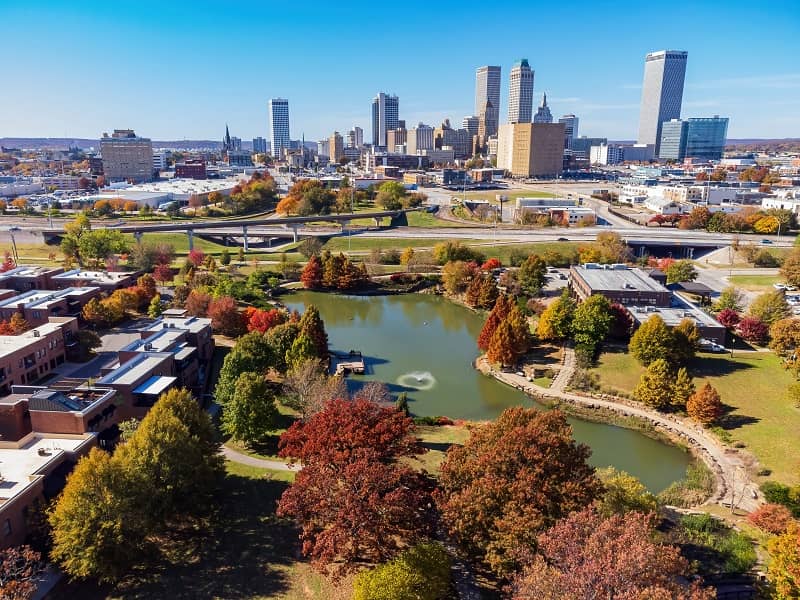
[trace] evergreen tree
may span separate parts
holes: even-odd
[[[500,322],[509,314],[514,305],[513,301],[509,296],[500,295],[495,302],[494,306],[487,319],[478,337],[478,348],[485,351],[488,348],[491,338]]]
[[[529,350],[531,343],[531,336],[530,327],[527,319],[518,306],[514,306],[506,319],[510,323],[513,339],[515,354],[519,356],[525,353]]]
[[[672,331],[673,341],[674,346],[672,363],[678,365],[685,365],[695,357],[696,350],[699,346],[699,341],[700,337],[698,329],[693,319],[689,318],[684,318],[680,322]]]
[[[483,278],[477,275],[472,278],[466,288],[465,295],[465,303],[471,307],[476,308],[481,305],[480,298]]]
[[[489,275],[481,277],[481,284],[479,298],[479,306],[482,308],[488,308],[493,306],[499,294],[495,280]]]
[[[324,323],[321,318],[318,309],[313,305],[308,305],[299,323],[300,333],[306,336],[312,343],[317,357],[324,358],[328,356],[328,337],[324,327]]]
[[[316,347],[309,337],[300,332],[294,340],[290,349],[287,351],[285,359],[288,370],[293,370],[306,360],[316,357]]]
[[[152,299],[148,307],[148,316],[151,318],[157,318],[162,314],[163,310],[160,294],[156,294]]]
[[[633,394],[635,399],[651,407],[658,409],[662,409],[670,405],[672,401],[672,383],[673,375],[669,365],[666,360],[660,358],[653,361],[642,375],[639,382],[635,388]]]

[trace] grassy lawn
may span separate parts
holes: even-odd
[[[430,238],[385,238],[363,237],[355,235],[351,237],[348,243],[348,236],[340,236],[329,238],[323,247],[332,251],[332,252],[347,251],[349,246],[354,251],[360,251],[371,250],[375,248],[388,249],[392,248],[403,249],[407,247],[422,248],[430,248],[445,240]]]
[[[717,389],[728,410],[721,424],[730,434],[734,442],[741,442],[757,456],[763,467],[773,470],[769,478],[789,484],[800,484],[800,455],[797,451],[797,441],[800,437],[800,411],[787,399],[786,392],[793,379],[782,367],[777,357],[767,352],[737,352],[735,356],[702,354],[694,361],[691,369],[698,387],[707,381]],[[602,354],[596,369],[602,386],[631,393],[643,370],[629,354],[620,352]]]
[[[538,377],[533,379],[533,383],[539,386],[544,388],[548,388],[551,386],[553,379],[552,377]]]
[[[474,191],[467,191],[466,196],[467,200],[478,200],[476,199],[486,200],[495,203],[497,194],[508,196],[509,202],[521,197],[530,198],[554,198],[558,195],[548,192],[524,189],[511,189],[513,190],[502,189],[498,190]],[[460,199],[464,197],[464,193],[459,193],[453,192],[452,195]]]
[[[423,469],[433,474],[438,474],[448,448],[454,444],[463,444],[469,436],[469,426],[455,425],[449,426],[417,426],[417,435],[422,441],[422,445],[429,450],[418,457],[408,460],[409,464],[414,467]]]
[[[773,284],[783,281],[781,277],[772,275],[735,275],[728,278],[732,285],[748,290],[755,291],[765,291],[774,289]]]
[[[548,251],[554,251],[564,253],[569,253],[576,250],[581,244],[573,242],[552,242],[530,243],[502,244],[493,244],[484,242],[485,245],[479,245],[478,249],[485,253],[488,258],[496,257],[505,265],[509,264],[511,252],[516,249],[521,250],[527,254],[541,254]]]
[[[421,211],[407,213],[408,225],[414,227],[461,227],[462,224],[441,219],[427,212]]]

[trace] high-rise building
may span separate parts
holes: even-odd
[[[496,135],[499,126],[498,117],[498,110],[494,104],[489,100],[487,100],[479,112],[478,117],[478,136],[484,141],[493,135]]]
[[[338,163],[344,156],[344,143],[343,138],[337,130],[329,137],[329,154],[331,162]]]
[[[569,148],[572,139],[578,136],[579,118],[573,114],[567,114],[559,118],[558,123],[565,123],[565,148]]]
[[[271,148],[273,157],[281,158],[284,149],[290,149],[289,108],[288,99],[276,98],[270,100],[270,120],[272,143]]]
[[[476,71],[475,100],[475,114],[478,115],[487,108],[487,102],[489,102],[488,113],[484,115],[487,126],[487,136],[496,135],[499,122],[500,90],[501,84],[501,66],[481,66]]]
[[[724,152],[728,123],[729,119],[716,116],[709,118],[690,118],[686,120],[674,119],[663,123],[661,134],[658,157],[662,160],[682,160],[687,157],[702,160],[720,160]]]
[[[590,150],[592,146],[598,146],[609,143],[608,142],[607,138],[591,138],[584,136],[581,137],[575,136],[570,141],[569,148],[573,153],[576,158],[581,158],[588,159],[590,155]]]
[[[372,105],[372,138],[373,146],[385,148],[387,145],[387,131],[399,128],[399,98],[395,95],[388,95],[381,91],[373,100]]]
[[[355,125],[348,133],[347,146],[349,148],[361,148],[363,145],[363,129]]]
[[[259,153],[263,154],[267,152],[267,141],[262,137],[253,138],[252,144],[254,153]]]
[[[663,50],[646,54],[641,102],[638,140],[639,144],[654,145],[656,157],[659,153],[662,124],[667,121],[680,118],[686,66],[688,54],[686,51]]]
[[[317,143],[317,153],[319,156],[330,157],[330,142],[329,138],[321,140]]]
[[[407,132],[407,153],[410,155],[415,155],[423,153],[423,151],[428,151],[434,149],[434,131],[432,127],[419,123],[417,127],[413,128]]]
[[[107,181],[128,181],[139,182],[150,181],[153,177],[153,154],[152,143],[150,139],[137,137],[133,130],[115,130],[110,137],[106,132],[100,142],[104,174]]]
[[[454,158],[469,158],[472,154],[472,135],[464,128],[456,130],[451,127],[449,119],[446,119],[439,127],[434,130],[434,148],[438,150],[452,149],[454,153]]]
[[[233,135],[230,139],[231,143],[231,149],[237,151],[241,151],[242,149],[242,142],[241,138],[234,136]]]
[[[480,119],[476,116],[465,116],[462,120],[462,128],[468,131],[471,136],[474,136],[478,134],[479,125]]]
[[[513,66],[510,75],[508,119],[509,123],[530,123],[532,120],[534,74],[529,65],[528,60],[523,58]]]
[[[533,119],[533,123],[553,123],[553,118],[551,112],[547,104],[546,92],[545,92],[541,103]]]
[[[400,153],[397,148],[400,146],[404,146],[407,142],[407,130],[403,127],[398,127],[398,128],[387,131],[387,152],[392,153]]]
[[[509,172],[515,177],[554,177],[559,175],[563,168],[563,155],[564,123],[509,123],[500,126],[498,137],[497,166]]]

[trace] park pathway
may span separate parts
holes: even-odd
[[[483,372],[534,397],[554,398],[587,408],[611,410],[621,415],[641,419],[654,425],[671,437],[682,439],[715,474],[716,484],[715,492],[705,503],[729,504],[734,493],[737,507],[748,512],[755,510],[761,503],[757,485],[749,478],[747,465],[743,457],[737,450],[725,447],[708,432],[690,419],[668,414],[664,414],[641,405],[631,403],[610,395],[586,396],[566,391],[566,387],[574,372],[576,363],[574,349],[565,346],[563,364],[550,389],[541,387],[514,373],[498,371],[490,367],[484,355],[476,361],[476,367]]]
[[[239,452],[227,446],[223,445],[221,448],[221,453],[227,460],[238,463],[258,468],[283,471],[296,471],[300,468],[299,464],[290,465],[282,461],[263,459],[247,455]]]

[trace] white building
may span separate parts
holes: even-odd
[[[433,149],[434,145],[434,129],[420,122],[417,127],[413,128],[407,132],[407,137],[406,142],[408,154],[416,155]]]
[[[530,67],[527,59],[523,58],[514,65],[510,74],[508,119],[509,123],[528,123],[532,122],[533,95],[534,81],[534,72]]]
[[[663,122],[680,118],[686,66],[688,54],[686,51],[664,50],[646,54],[642,92],[638,140],[638,144],[653,145],[657,157],[661,138],[661,130]]]
[[[159,171],[163,171],[168,169],[168,157],[169,153],[166,151],[153,151],[153,169]]]
[[[623,162],[623,147],[615,144],[603,144],[598,146],[592,146],[590,149],[590,163],[596,165],[615,165]]]

